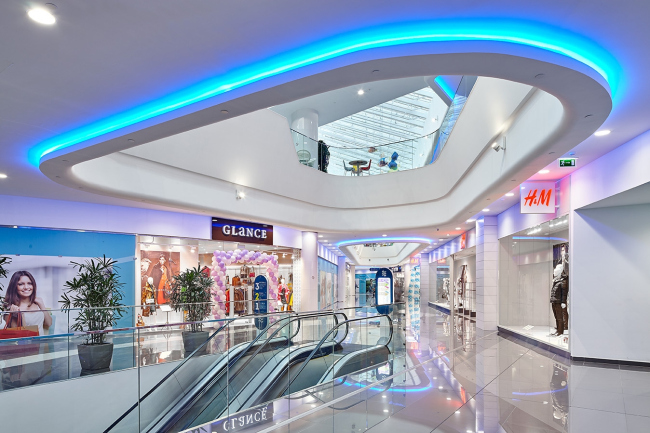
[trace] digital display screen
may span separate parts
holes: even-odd
[[[377,278],[377,292],[378,296],[377,305],[386,305],[392,303],[391,282],[391,278]]]

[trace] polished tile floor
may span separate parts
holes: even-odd
[[[301,417],[286,421],[281,416],[272,418],[275,425],[259,425],[254,430],[285,432],[330,432],[415,433],[435,432],[490,433],[535,433],[556,432],[589,433],[650,432],[650,369],[576,363],[563,357],[494,333],[486,333],[476,329],[473,321],[460,318],[452,325],[449,316],[429,308],[423,315],[420,333],[407,339],[404,365],[412,368],[381,384],[355,391],[339,397],[331,404],[313,408],[307,405],[300,411]]]

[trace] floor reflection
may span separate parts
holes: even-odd
[[[336,407],[323,408],[273,430],[291,432],[350,432],[369,431],[373,433],[404,432],[515,433],[526,432],[539,433],[558,432],[581,433],[650,432],[650,369],[639,367],[620,368],[616,366],[597,365],[572,362],[566,358],[513,339],[477,330],[474,322],[466,318],[456,318],[452,324],[449,315],[430,309],[422,314],[418,340],[407,339],[406,367],[412,369],[399,373],[389,382],[337,402]]]

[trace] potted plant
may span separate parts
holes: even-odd
[[[125,310],[121,303],[123,297],[122,286],[125,284],[119,281],[119,276],[115,271],[117,261],[105,257],[88,260],[84,263],[70,262],[78,272],[76,277],[64,284],[64,290],[60,302],[64,311],[68,311],[72,308],[79,309],[71,329],[75,331],[104,331],[108,328],[114,326]],[[77,345],[82,371],[91,372],[99,370],[107,370],[110,366],[113,350],[113,343],[106,341],[106,332],[88,333],[84,344]]]
[[[5,268],[5,266],[11,263],[11,258],[9,257],[4,256],[0,256],[0,278],[6,278],[7,276],[7,271]],[[4,307],[4,297],[0,296],[0,311],[3,311]],[[4,288],[0,283],[0,292],[2,292]]]
[[[209,333],[202,330],[202,321],[207,317],[211,310],[211,295],[210,291],[213,284],[213,279],[201,271],[202,270],[198,267],[186,270],[174,276],[171,283],[170,306],[176,311],[184,311],[186,314],[186,320],[191,323],[188,330],[183,331],[182,335],[185,352],[187,354],[193,352],[203,344],[208,338]],[[200,350],[200,354],[205,353],[206,348],[205,346]]]

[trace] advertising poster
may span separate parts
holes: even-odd
[[[169,296],[171,288],[172,277],[180,272],[181,268],[180,263],[180,252],[174,252],[158,250],[141,250],[140,270],[141,280],[141,287],[145,287],[148,282],[153,288],[155,304],[165,304],[169,302]]]
[[[332,277],[334,275],[328,272],[325,278],[326,282],[325,301],[325,305],[330,307],[333,302]]]
[[[23,314],[24,325],[29,326],[34,324],[39,327],[39,335],[48,335],[67,332],[67,314],[60,311],[59,301],[64,290],[65,283],[78,275],[71,262],[83,263],[89,258],[83,257],[67,257],[33,256],[22,255],[13,257],[11,263],[6,266],[7,271],[7,278],[0,278],[0,283],[6,289],[1,293],[9,302],[9,298],[16,299],[14,294],[18,293],[18,289],[24,287],[28,290],[31,286],[36,302],[42,302],[44,309],[54,310],[48,313],[53,317],[51,326],[44,325],[45,319],[42,314],[32,313]],[[4,316],[0,326],[5,327]]]

